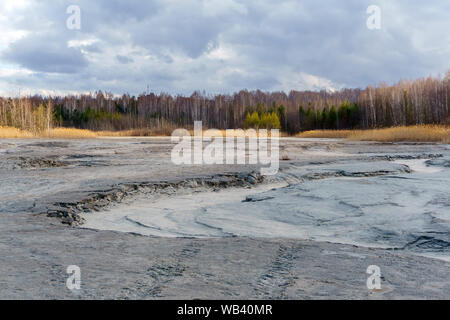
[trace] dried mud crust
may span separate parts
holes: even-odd
[[[47,158],[20,157],[15,158],[9,158],[8,160],[11,165],[12,163],[12,169],[33,169],[48,168],[63,167],[68,165],[68,163],[57,159]]]
[[[113,193],[126,193],[129,201],[145,189],[157,189],[159,193],[181,192],[195,176],[210,180],[226,170],[231,172],[235,168],[212,167],[174,169],[166,153],[171,147],[168,139],[129,139],[39,142],[32,146],[29,140],[10,140],[0,145],[0,160],[7,164],[8,158],[21,156],[64,161],[93,161],[102,156],[111,163],[108,167],[75,166],[10,170],[0,165],[1,182],[0,209],[0,299],[256,299],[260,298],[305,299],[450,299],[450,262],[414,255],[402,250],[389,250],[307,240],[240,237],[227,237],[206,239],[154,237],[142,236],[135,233],[67,227],[60,222],[62,218],[50,218],[46,216],[49,209],[74,210],[79,202],[99,204]],[[298,139],[284,139],[283,143],[290,160],[280,162],[280,172],[286,180],[290,177],[295,184],[309,174],[333,172],[342,168],[347,172],[367,172],[379,160],[389,163],[379,168],[400,168],[385,157],[416,157],[431,158],[430,154],[444,154],[444,158],[429,160],[427,165],[445,168],[448,163],[450,148],[444,145],[414,144],[383,144],[363,142],[338,142],[331,147],[337,154],[304,150],[311,142]],[[75,293],[66,288],[67,265],[79,265],[82,273],[82,286],[80,291]],[[366,287],[368,265],[376,265],[381,268],[382,290],[373,292]],[[412,239],[408,246],[432,247],[443,246],[428,236]],[[268,197],[249,196],[246,202],[270,201]],[[440,205],[448,203],[444,187],[442,197],[432,200]],[[317,148],[328,149],[329,142],[314,142]],[[349,160],[356,161],[346,168],[341,164]],[[178,190],[172,183],[184,185]],[[219,186],[203,187],[210,191]],[[198,184],[193,191],[203,191]]]
[[[92,190],[86,198],[74,201],[64,201],[55,203],[48,207],[46,216],[58,218],[65,224],[76,226],[83,224],[84,220],[79,213],[98,211],[115,202],[120,202],[126,198],[133,195],[174,194],[181,190],[191,188],[207,190],[216,190],[234,187],[242,187],[246,188],[264,181],[264,176],[257,172],[252,172],[248,173],[226,174],[218,174],[211,176],[186,179],[177,181],[157,182],[124,183],[104,190]]]
[[[72,226],[78,226],[84,224],[84,218],[80,215],[87,212],[99,211],[113,203],[120,202],[131,196],[138,195],[149,195],[166,194],[173,195],[187,189],[191,189],[197,191],[216,191],[232,187],[249,188],[254,185],[274,179],[266,178],[256,171],[246,173],[239,173],[217,174],[208,176],[171,181],[124,183],[100,190],[90,190],[84,198],[70,201],[59,201],[51,204],[46,210],[47,216],[61,219],[62,223]],[[289,167],[285,168],[276,179],[291,183],[299,183],[303,181],[341,177],[372,177],[376,176],[411,172],[408,166],[402,165],[397,168],[376,170],[372,168],[370,171],[346,170],[319,170],[305,173],[297,176],[293,176],[289,174]]]
[[[249,188],[254,185],[268,181],[258,171],[237,173],[224,173],[207,176],[190,178],[172,181],[122,183],[99,190],[89,190],[84,198],[68,201],[60,201],[50,204],[46,210],[47,216],[57,218],[64,224],[72,226],[78,226],[84,224],[84,219],[80,213],[99,211],[113,203],[120,202],[131,196],[138,195],[149,195],[166,194],[173,195],[188,189],[195,190],[199,192],[237,187]],[[305,181],[341,177],[371,177],[394,174],[411,173],[410,168],[406,165],[401,165],[397,168],[382,169],[368,168],[364,170],[348,169],[324,169],[319,166],[314,170],[295,176],[289,174],[290,164],[280,169],[281,173],[277,179],[290,183],[298,183]],[[439,159],[443,154],[420,154],[416,155],[384,155],[361,159],[366,160],[378,161],[382,160],[391,161],[402,159]]]

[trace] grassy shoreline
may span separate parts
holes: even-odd
[[[303,138],[342,138],[354,141],[403,142],[431,142],[450,143],[450,126],[436,125],[422,125],[420,126],[404,126],[387,128],[360,130],[315,130],[302,132],[292,136]],[[35,139],[87,139],[105,137],[134,137],[157,136],[170,136],[173,130],[159,129],[139,129],[119,131],[93,131],[84,129],[66,128],[56,128],[38,133],[33,133],[29,131],[11,127],[0,127],[0,139],[12,139],[16,138]],[[220,130],[221,134],[225,134],[225,130]],[[289,135],[282,134],[284,137]]]
[[[385,128],[361,130],[320,130],[308,131],[297,134],[296,137],[307,138],[345,138],[354,141],[367,141],[390,142],[433,142],[450,143],[450,126],[436,125],[419,125],[417,126],[404,126]]]

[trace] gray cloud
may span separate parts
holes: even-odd
[[[34,71],[64,73],[76,73],[81,71],[88,63],[81,51],[75,48],[69,48],[65,43],[61,43],[60,39],[52,36],[41,36],[29,35],[11,44],[8,49],[1,53],[2,60],[9,62]]]
[[[118,55],[116,55],[116,59],[120,62],[118,63],[126,64],[130,63],[134,61],[133,59],[126,56]]]
[[[446,71],[450,66],[448,58],[450,51],[450,22],[447,16],[450,9],[450,3],[436,0],[425,3],[417,0],[409,1],[374,0],[322,1],[306,0],[298,1],[226,0],[142,1],[109,0],[99,1],[78,0],[82,18],[81,30],[68,30],[65,25],[67,17],[66,8],[74,2],[61,0],[50,3],[33,1],[30,6],[17,9],[8,26],[27,32],[26,36],[10,43],[8,47],[0,50],[0,63],[19,66],[38,73],[39,77],[22,74],[0,78],[3,83],[20,81],[35,90],[44,89],[91,91],[99,89],[121,93],[127,91],[134,94],[142,92],[149,83],[154,91],[189,94],[194,90],[205,90],[210,93],[235,91],[242,88],[267,90],[314,89],[332,86],[363,87],[383,81],[391,83],[403,78],[415,78]],[[366,8],[373,3],[381,7],[382,30],[367,30],[366,25]]]

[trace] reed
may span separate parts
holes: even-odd
[[[296,135],[296,137],[307,138],[346,138],[353,141],[368,141],[391,142],[433,142],[450,143],[450,126],[438,125],[419,125],[417,126],[403,126],[386,128],[363,130],[315,130],[303,132]]]

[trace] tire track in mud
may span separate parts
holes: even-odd
[[[255,296],[259,299],[282,299],[286,297],[286,290],[295,283],[296,276],[293,272],[293,268],[296,261],[302,248],[303,247],[299,245],[294,244],[290,246],[280,245],[274,258],[271,263],[267,266],[267,270],[261,275],[257,281],[255,288]]]
[[[152,287],[146,290],[144,295],[158,298],[163,297],[163,291],[171,282],[180,277],[183,277],[184,273],[189,269],[187,262],[191,261],[200,253],[203,244],[192,240],[179,251],[172,254],[168,258],[164,259],[162,263],[155,264],[146,270],[146,275],[152,279]]]

